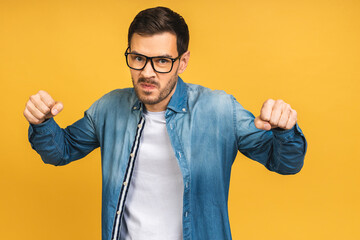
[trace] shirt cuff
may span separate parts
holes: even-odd
[[[302,136],[304,136],[304,135],[298,124],[296,123],[294,127],[290,129],[287,129],[275,128],[271,130],[276,138],[281,139],[279,140],[285,141],[291,138],[296,134],[298,134]]]
[[[30,122],[29,131],[31,133],[42,134],[48,132],[50,132],[48,131],[56,126],[56,123],[53,118],[50,118],[39,124],[31,124]]]

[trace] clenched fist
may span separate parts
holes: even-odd
[[[256,117],[254,121],[255,125],[258,129],[267,130],[278,127],[284,129],[290,129],[296,124],[297,120],[297,112],[293,109],[286,103],[282,100],[278,100],[268,99],[263,105],[260,114],[260,116]]]
[[[53,99],[47,92],[40,90],[37,94],[30,96],[30,97],[27,103],[23,114],[28,121],[29,123],[37,125],[45,121],[45,120],[57,115],[63,108],[63,104],[60,102],[55,102]]]

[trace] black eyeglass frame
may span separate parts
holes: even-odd
[[[135,53],[130,53],[127,51],[131,48],[129,47],[128,47],[125,52],[125,55],[127,66],[132,69],[137,70],[143,70],[147,64],[148,61],[150,60],[151,65],[154,71],[160,73],[167,73],[171,72],[173,68],[174,62],[181,58],[182,55],[177,56],[179,57],[173,58],[161,56],[159,56],[149,57],[141,54]],[[172,61],[172,64],[170,70],[166,72],[157,71],[154,66],[153,60],[152,59],[155,58],[163,58],[168,59]],[[139,69],[138,68],[134,68],[129,65],[127,56],[130,54],[132,54],[144,57],[146,58],[146,61],[143,67]]]

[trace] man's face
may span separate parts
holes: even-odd
[[[161,73],[155,72],[149,60],[143,70],[138,70],[130,69],[132,79],[135,91],[138,97],[145,105],[148,111],[164,111],[172,96],[175,91],[179,71],[182,72],[185,70],[187,63],[187,59],[184,67],[184,60],[181,59],[174,62],[171,72],[167,73]],[[177,46],[177,40],[175,35],[171,33],[166,32],[149,36],[142,36],[135,33],[132,37],[130,45],[130,52],[144,55],[149,57],[160,56],[164,56],[172,58],[178,57]]]

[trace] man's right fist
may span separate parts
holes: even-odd
[[[45,120],[57,115],[63,108],[63,104],[60,102],[55,102],[53,99],[47,92],[40,90],[37,94],[30,96],[30,97],[27,103],[23,114],[28,121],[29,123],[37,125],[45,121]]]

